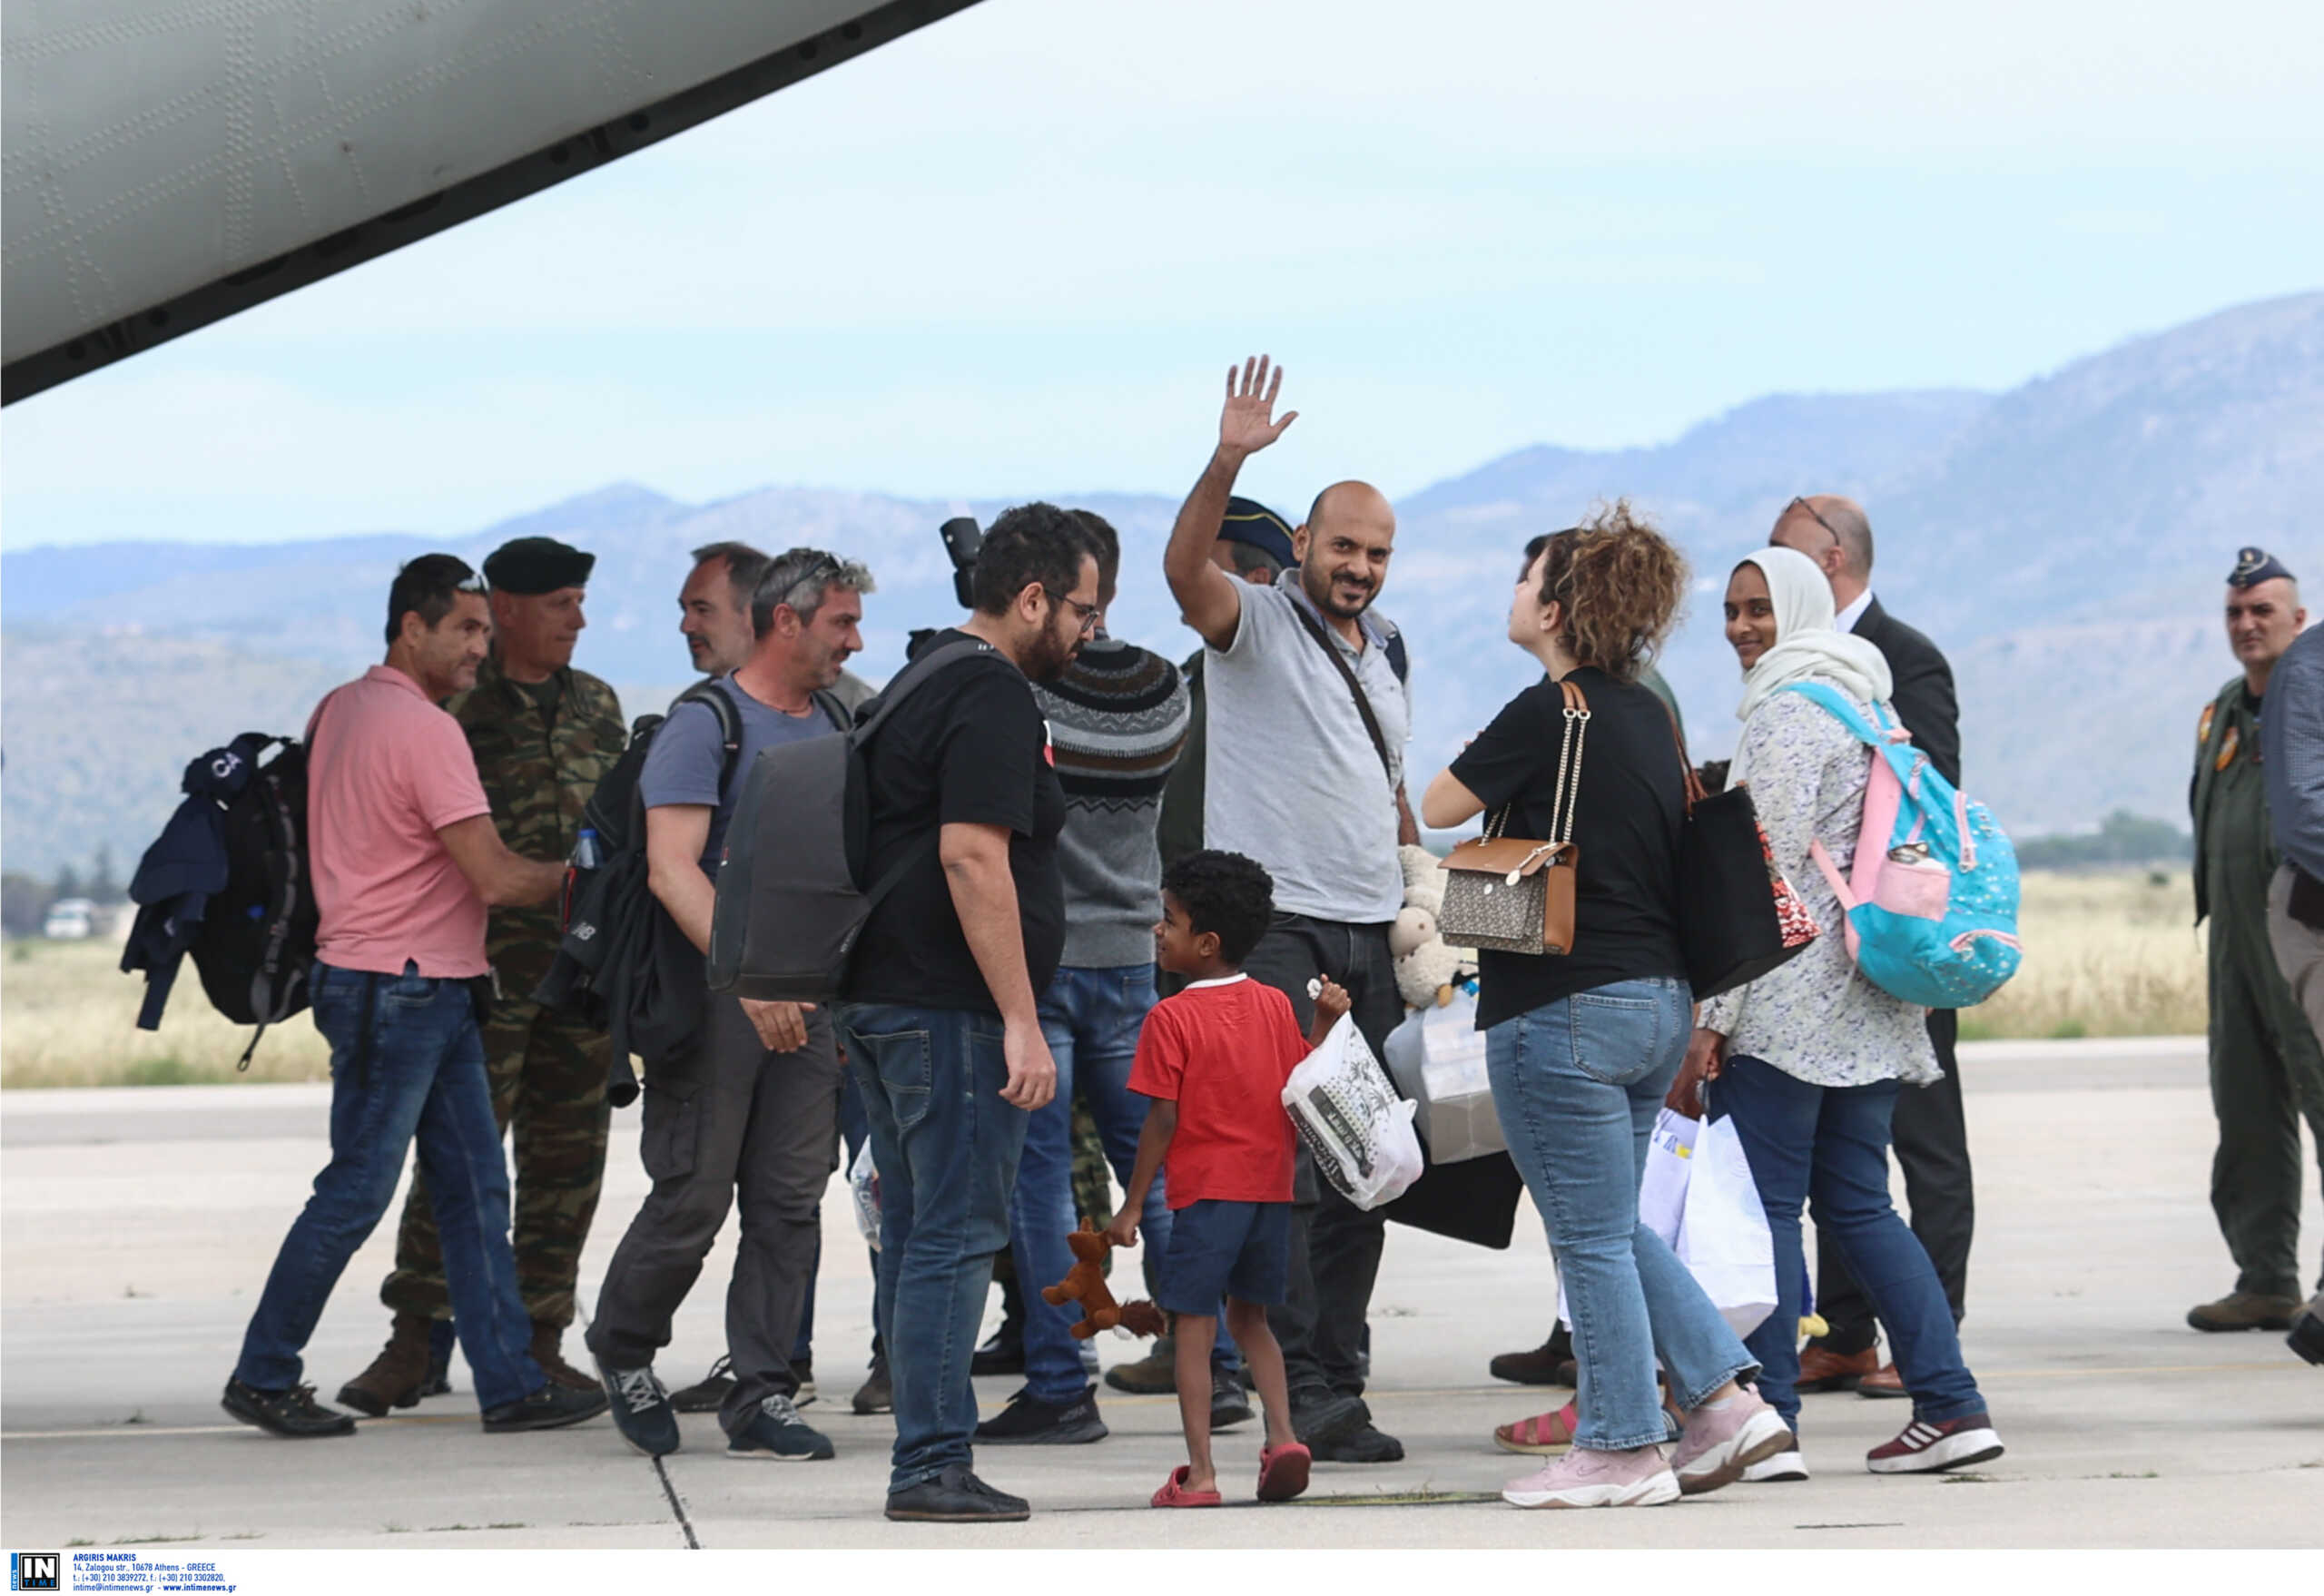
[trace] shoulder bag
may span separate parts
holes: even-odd
[[[1699,1003],[1760,978],[1806,950],[1821,931],[1777,863],[1747,787],[1734,786],[1709,794],[1690,763],[1674,719],[1673,734],[1685,780],[1687,814],[1679,858],[1678,901],[1681,944],[1693,999]]]
[[[1448,880],[1438,921],[1444,941],[1453,946],[1532,954],[1567,954],[1572,950],[1575,931],[1575,882],[1578,851],[1572,840],[1590,710],[1581,688],[1570,680],[1559,684],[1563,695],[1563,726],[1548,840],[1509,839],[1504,833],[1512,804],[1505,804],[1489,819],[1483,836],[1461,842],[1444,861]]]

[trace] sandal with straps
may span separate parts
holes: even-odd
[[[1551,1455],[1567,1451],[1571,1445],[1578,1423],[1578,1399],[1553,1412],[1539,1414],[1494,1429],[1494,1443],[1504,1452],[1524,1454]]]

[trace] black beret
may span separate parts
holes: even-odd
[[[1219,535],[1220,540],[1238,542],[1258,548],[1274,557],[1278,563],[1286,567],[1295,565],[1290,527],[1281,516],[1256,501],[1237,496],[1230,498]]]
[[[483,573],[495,590],[520,596],[539,595],[586,585],[596,557],[547,537],[527,537],[506,543],[483,560]]]

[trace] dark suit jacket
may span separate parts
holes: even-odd
[[[1953,675],[1945,655],[1925,635],[1888,615],[1876,596],[1857,620],[1853,633],[1874,644],[1887,662],[1894,680],[1892,708],[1913,737],[1914,744],[1928,756],[1935,770],[1957,789],[1961,781],[1957,699]]]

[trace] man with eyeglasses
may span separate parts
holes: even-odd
[[[1009,1202],[1030,1116],[1053,1098],[1057,1075],[1037,1001],[1059,966],[1067,928],[1058,841],[1068,818],[1047,727],[1029,683],[1057,678],[1098,630],[1099,566],[1086,530],[1067,510],[1036,502],[1002,513],[985,537],[972,576],[973,614],[958,627],[937,633],[912,668],[935,671],[898,704],[864,747],[869,825],[863,880],[899,874],[862,930],[839,1018],[881,1178],[881,1242],[874,1313],[888,1356],[896,1430],[886,1513],[892,1520],[960,1523],[1022,1520],[1029,1504],[985,1484],[969,1466],[978,1413],[970,1366],[996,1254],[1009,1243]]]
[[[1845,497],[1818,495],[1796,498],[1780,512],[1768,541],[1799,552],[1818,564],[1833,591],[1837,630],[1863,637],[1880,650],[1895,678],[1891,707],[1935,770],[1958,788],[1961,766],[1957,699],[1951,668],[1943,653],[1923,634],[1889,615],[1872,592],[1874,537],[1863,507]],[[1973,1178],[1956,1056],[1957,1016],[1952,1010],[1931,1010],[1927,1024],[1944,1079],[1900,1096],[1894,1117],[1893,1144],[1906,1183],[1911,1226],[1935,1267],[1957,1325],[1963,1315],[1974,1214]],[[1876,1351],[1877,1325],[1870,1304],[1829,1238],[1819,1235],[1816,1305],[1831,1332],[1802,1350],[1800,1391],[1856,1389],[1863,1396],[1906,1397],[1893,1363],[1882,1364]]]

